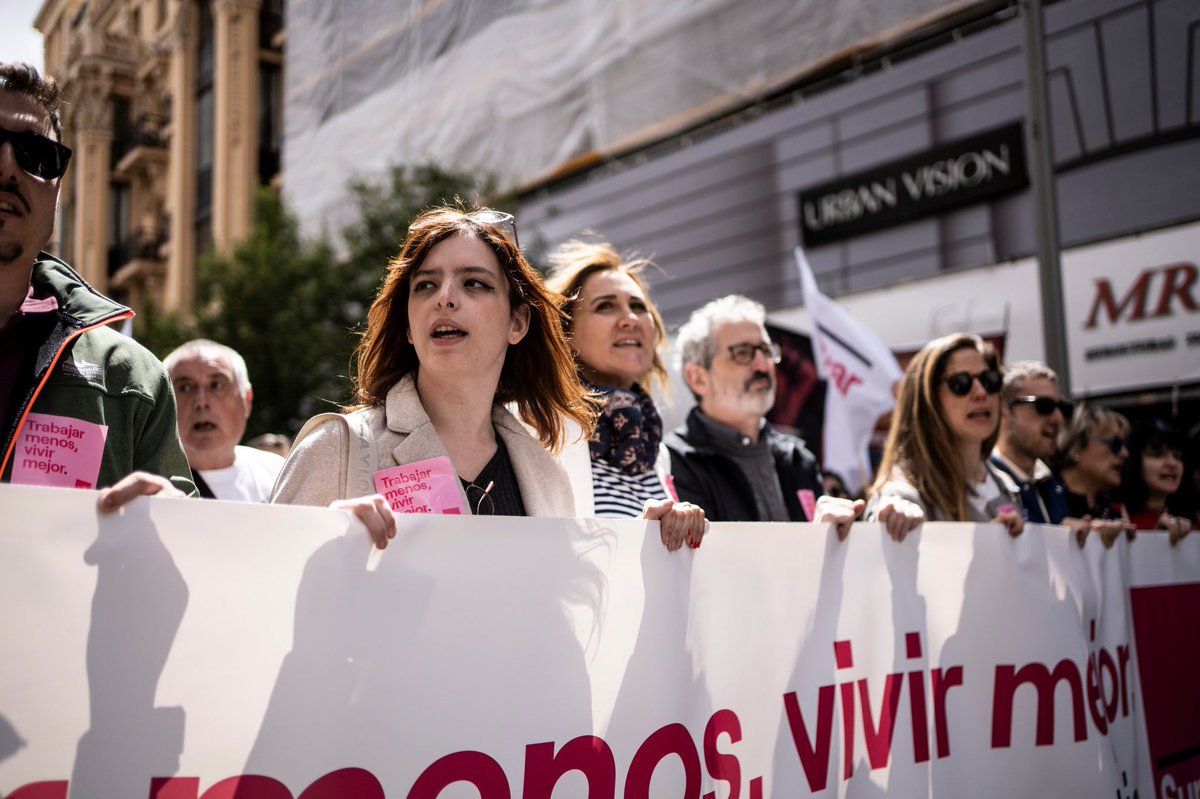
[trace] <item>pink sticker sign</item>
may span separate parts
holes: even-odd
[[[806,489],[801,489],[797,491],[797,496],[806,515],[809,521],[815,521],[815,511],[816,499],[815,494],[812,490]]]
[[[30,413],[16,443],[13,459],[12,483],[20,484],[91,489],[96,488],[108,427],[70,417],[35,413]]]
[[[385,497],[393,511],[401,513],[465,514],[460,492],[458,476],[448,456],[441,456],[377,471],[374,476],[376,490]]]

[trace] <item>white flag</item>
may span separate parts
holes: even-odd
[[[826,470],[835,472],[842,477],[851,493],[856,493],[871,479],[868,447],[877,419],[894,407],[893,385],[902,378],[902,370],[891,352],[876,334],[819,291],[814,275],[802,249],[798,246],[795,251],[806,306],[812,319],[815,356],[819,376],[828,382],[824,414],[823,437],[823,463]]]

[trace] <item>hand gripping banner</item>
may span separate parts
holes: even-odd
[[[974,796],[1190,797],[1200,783],[1200,536],[1170,547],[1164,535],[1149,533],[1106,549],[1093,539],[1083,549],[1060,527],[1031,527],[1014,540],[996,526],[930,523],[897,544],[873,524],[857,524],[843,543],[822,524],[715,524],[699,550],[666,551],[649,522],[402,516],[398,536],[384,553],[372,552],[366,532],[341,511],[143,497],[112,517],[97,515],[95,492],[2,485],[0,503],[0,796],[16,799],[151,797],[158,799],[509,798]]]

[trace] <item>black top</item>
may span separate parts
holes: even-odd
[[[1123,519],[1121,504],[1113,501],[1107,494],[1098,494],[1095,506],[1089,506],[1086,496],[1073,493],[1067,490],[1065,496],[1069,517],[1079,518],[1088,515],[1095,519]]]
[[[474,481],[468,481],[460,477],[469,505],[468,511],[475,515],[527,516],[514,470],[505,445],[501,437],[496,437],[497,451],[476,477]]]
[[[685,424],[668,435],[665,442],[671,457],[671,471],[680,500],[691,502],[703,508],[710,521],[760,521],[752,487],[739,466],[715,446],[710,432],[701,419],[699,408],[693,408]],[[797,491],[808,490],[818,497],[823,493],[820,473],[815,457],[800,439],[777,431],[768,424],[764,426],[761,435],[766,439],[791,521],[808,521]]]

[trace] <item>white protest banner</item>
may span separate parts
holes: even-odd
[[[903,373],[894,355],[876,334],[819,291],[813,272],[802,249],[798,246],[795,251],[806,308],[811,315],[818,373],[827,383],[824,413],[822,459],[824,468],[841,476],[852,494],[859,493],[870,471],[868,445],[877,420],[894,407],[893,385],[902,379]]]
[[[1162,534],[1140,535],[1128,563],[1129,599],[1127,610],[1135,634],[1138,682],[1143,708],[1137,727],[1142,757],[1141,765],[1142,785],[1153,785],[1155,792],[1143,786],[1140,796],[1174,799],[1200,795],[1200,685],[1196,664],[1200,662],[1200,582],[1196,578],[1200,551],[1195,547],[1168,547]]]
[[[819,524],[715,524],[699,550],[665,551],[651,522],[402,515],[396,540],[373,556],[364,530],[339,511],[144,497],[113,517],[98,517],[93,492],[0,484],[0,795],[13,799],[150,796],[159,799],[321,799],[325,797],[569,797],[962,796],[1185,796],[1200,762],[1195,743],[1200,694],[1194,668],[1200,612],[1200,536],[1171,547],[1155,533],[1105,550],[1093,539],[1081,552],[1064,529],[1032,526],[1017,540],[988,525],[928,524],[898,544],[872,524],[857,524],[844,543]]]

